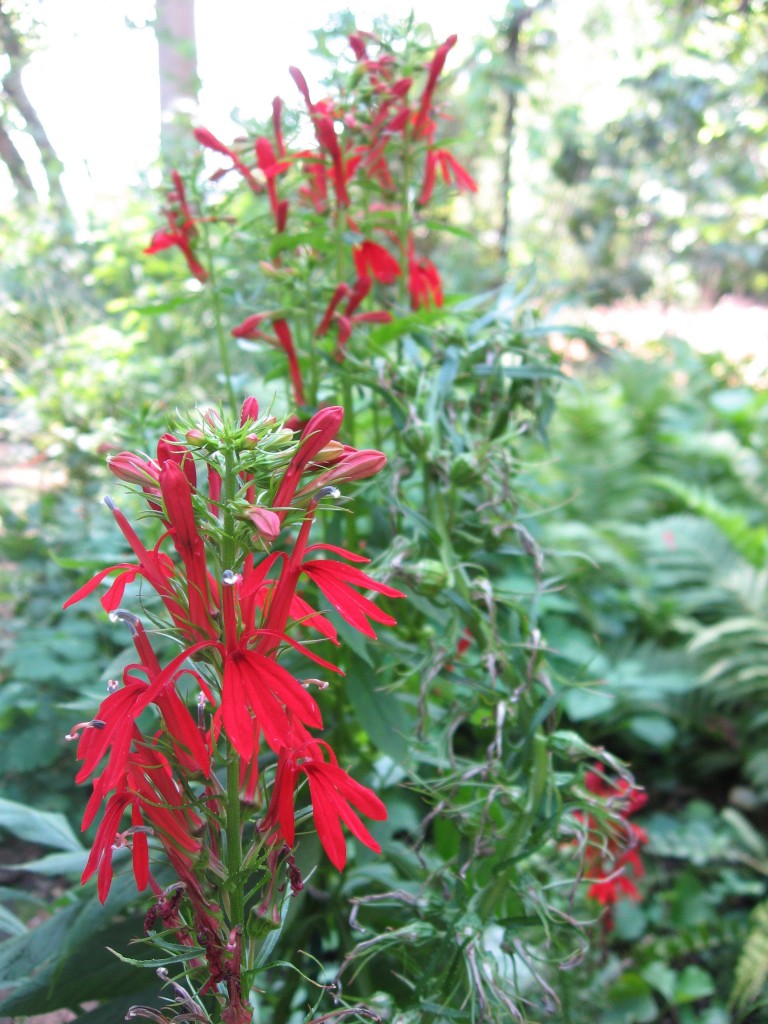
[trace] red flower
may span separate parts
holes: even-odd
[[[211,619],[213,608],[209,590],[204,541],[198,530],[192,502],[192,488],[181,466],[173,461],[166,461],[160,474],[160,487],[172,541],[185,567],[190,626],[203,636],[214,637],[218,632]]]
[[[297,492],[297,498],[313,493],[326,486],[350,480],[365,479],[381,471],[386,463],[386,455],[376,450],[359,450],[353,449],[344,453],[337,462]]]
[[[322,320],[316,331],[316,337],[320,337],[327,332],[332,322],[336,322],[338,343],[337,357],[341,357],[343,348],[350,336],[356,324],[367,322],[385,323],[392,320],[391,314],[387,311],[370,311],[359,313],[355,312],[371,289],[371,281],[369,277],[364,276],[358,278],[352,288],[346,283],[339,285],[333,295]],[[339,312],[337,308],[345,298],[349,300],[343,312]]]
[[[441,170],[443,181],[448,185],[452,178],[458,188],[474,192],[477,191],[477,184],[470,174],[466,170],[447,150],[439,149],[431,149],[427,152],[424,181],[421,192],[417,201],[418,205],[427,205],[433,193],[437,171]]]
[[[647,795],[624,778],[612,783],[596,771],[586,773],[585,784],[587,789],[605,801],[607,805],[619,804],[619,814],[623,822],[623,830],[600,841],[588,841],[585,854],[585,865],[592,882],[587,895],[609,909],[603,919],[605,931],[610,931],[613,926],[611,907],[622,898],[638,901],[642,897],[633,880],[643,876],[644,869],[639,850],[648,840],[647,834],[642,828],[627,820],[631,814],[643,807],[647,800]],[[587,822],[590,832],[598,830],[597,821],[588,815]],[[633,877],[626,872],[630,869]]]
[[[288,210],[288,202],[278,200],[275,178],[289,169],[290,161],[277,161],[272,145],[266,137],[260,137],[254,142],[258,165],[265,177],[267,190],[273,215],[278,233],[284,232]]]
[[[429,66],[428,79],[420,101],[419,107],[413,127],[415,135],[422,134],[428,120],[433,95],[437,81],[443,69],[448,54],[457,41],[457,35],[451,35],[437,50]]]
[[[442,306],[444,301],[441,281],[438,271],[432,262],[425,258],[417,259],[411,243],[411,250],[409,254],[409,291],[412,309],[418,310],[423,307]]]
[[[336,132],[336,122],[333,110],[327,101],[312,103],[305,77],[297,67],[290,67],[289,71],[305,101],[313,123],[318,144],[323,151],[330,157],[333,170],[333,183],[339,207],[349,206],[349,197],[345,186],[356,169],[359,158],[345,159]]]
[[[186,861],[200,850],[201,842],[191,833],[201,825],[200,819],[184,804],[182,792],[173,778],[169,763],[158,751],[145,746],[133,751],[128,760],[125,782],[109,799],[82,877],[83,884],[98,870],[98,894],[102,904],[106,900],[113,876],[112,863],[113,849],[131,845],[134,874],[139,890],[146,887],[149,876],[145,820],[167,849],[173,850],[178,858]],[[130,806],[132,810],[132,826],[123,833],[118,832],[124,810]]]
[[[292,729],[300,728],[299,723],[316,728],[322,728],[322,719],[316,703],[299,681],[273,659],[241,645],[225,655],[221,709],[217,713],[232,744],[243,758],[250,759],[255,753],[254,719],[269,746],[277,753],[285,743]]]
[[[384,284],[391,284],[401,273],[400,266],[395,258],[382,246],[371,241],[366,240],[353,248],[353,257],[358,277],[372,277]]]
[[[174,170],[172,176],[174,187],[169,193],[170,206],[165,211],[169,226],[168,230],[159,230],[155,232],[148,247],[144,249],[144,254],[152,254],[174,246],[178,247],[184,255],[191,273],[202,282],[207,281],[208,272],[195,258],[192,245],[196,232],[196,224],[187,201],[183,182],[178,172]]]
[[[396,625],[396,620],[376,606],[373,602],[352,588],[356,587],[377,592],[392,598],[406,597],[403,593],[373,579],[362,571],[337,560],[315,559],[301,563],[301,572],[310,578],[340,615],[356,629],[368,637],[375,638],[376,634],[370,624],[369,619],[385,625]],[[319,544],[307,547],[307,553],[320,549],[332,551],[351,561],[367,563],[369,559],[333,545]]]
[[[274,314],[270,312],[250,315],[239,325],[231,330],[231,334],[236,338],[260,339],[281,348],[285,353],[288,359],[289,371],[294,393],[294,399],[297,405],[304,405],[306,401],[303,388],[303,380],[290,329],[288,323],[282,318],[273,319]],[[267,334],[261,328],[261,324],[268,320],[272,320],[274,335]]]
[[[250,170],[233,150],[221,142],[207,128],[199,127],[194,130],[194,136],[199,143],[205,147],[227,156],[232,161],[233,167],[248,183],[252,190],[258,194],[261,190],[261,185]]]
[[[339,406],[329,406],[319,410],[303,427],[298,450],[292,459],[279,486],[271,507],[283,518],[294,496],[300,480],[307,466],[337,434],[344,416],[344,409]]]
[[[346,864],[347,851],[342,829],[342,821],[356,838],[375,852],[380,852],[380,847],[363,824],[356,811],[360,811],[372,820],[386,820],[387,814],[384,804],[371,790],[352,779],[337,763],[334,753],[326,742],[310,740],[296,747],[284,747],[280,752],[271,801],[262,826],[264,830],[277,827],[279,836],[292,847],[295,841],[294,795],[299,774],[304,773],[308,779],[314,819],[319,839],[330,860],[340,872]],[[323,758],[323,748],[328,751],[330,762]]]

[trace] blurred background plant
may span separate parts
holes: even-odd
[[[765,748],[766,402],[738,365],[668,338],[642,351],[608,351],[556,308],[643,294],[686,300],[732,290],[760,299],[765,289],[765,11],[763,3],[669,4],[651,0],[621,10],[606,4],[511,3],[459,68],[439,135],[480,186],[476,199],[438,182],[429,208],[419,206],[424,150],[406,200],[420,258],[436,265],[448,303],[410,311],[405,284],[377,282],[362,311],[389,310],[392,323],[360,322],[342,360],[307,327],[296,333],[299,360],[318,386],[308,402],[352,400],[355,443],[385,449],[392,465],[386,483],[366,483],[354,516],[367,550],[409,594],[409,617],[375,655],[351,635],[347,692],[330,718],[334,744],[358,759],[357,774],[382,787],[390,812],[383,859],[359,855],[344,877],[319,870],[267,962],[305,951],[300,972],[273,966],[265,983],[272,1021],[302,1021],[328,983],[392,1021],[552,1019],[559,1021],[757,1022],[765,983]],[[165,157],[177,156],[196,213],[218,218],[199,226],[216,289],[189,278],[178,250],[139,257],[159,223],[146,190],[124,201],[107,223],[75,226],[50,184],[17,192],[3,222],[6,259],[0,273],[5,451],[12,464],[35,457],[50,483],[35,499],[13,486],[2,497],[3,674],[0,709],[6,864],[28,861],[0,921],[12,938],[0,948],[0,976],[11,989],[0,1012],[24,1015],[68,1007],[95,1023],[157,997],[149,972],[117,964],[105,946],[121,949],[142,929],[128,886],[118,884],[104,911],[75,883],[86,853],[69,826],[83,806],[61,736],[127,656],[109,623],[83,610],[61,617],[60,602],[98,566],[120,560],[121,549],[97,507],[106,453],[145,445],[175,408],[222,399],[221,346],[211,348],[217,320],[238,395],[252,389],[282,412],[289,406],[286,354],[256,338],[233,342],[228,332],[251,313],[298,309],[319,321],[340,282],[354,283],[353,247],[373,232],[406,271],[407,244],[364,188],[358,222],[333,226],[347,254],[331,268],[319,257],[334,211],[310,211],[281,233],[265,196],[209,179],[221,154],[199,158],[187,123],[164,136]],[[629,763],[651,800],[636,818],[647,833],[640,903],[617,903],[610,932],[577,876],[585,838],[577,819],[595,810],[583,778],[605,747]],[[358,85],[352,54],[340,55],[353,21],[341,15],[317,35],[318,51],[334,67],[328,87],[308,86],[312,100]],[[403,54],[399,30],[380,21],[375,29],[420,84],[436,44],[426,26],[410,25],[414,47]],[[561,365],[551,337],[581,334],[591,344],[585,363]],[[286,137],[314,145],[306,111],[296,110],[287,86]],[[239,118],[242,132],[275,140],[272,122]],[[15,31],[34,40],[28,7],[19,5]],[[57,913],[38,923],[40,894]],[[573,36],[582,40],[576,67],[567,60]],[[11,139],[25,127],[8,107]]]

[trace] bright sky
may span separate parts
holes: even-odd
[[[77,211],[92,209],[109,196],[120,195],[151,166],[157,155],[159,112],[156,46],[152,29],[146,25],[154,15],[154,0],[39,0],[38,9],[44,26],[43,45],[27,69],[24,83],[68,172],[64,184]],[[228,114],[237,107],[247,116],[268,116],[271,98],[278,93],[292,100],[296,89],[286,71],[291,63],[303,67],[310,82],[316,76],[308,53],[313,43],[311,30],[325,25],[328,15],[344,7],[343,0],[195,0],[199,69],[203,84],[199,121],[224,138],[235,131]],[[473,37],[491,32],[491,19],[503,17],[506,0],[472,0],[472,4],[450,5],[443,0],[388,0],[385,9],[391,20],[407,16],[414,7],[417,19],[431,23],[438,40],[456,32],[459,36],[458,54],[468,51]],[[383,9],[381,4],[349,3],[361,28]]]

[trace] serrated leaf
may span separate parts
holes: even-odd
[[[109,946],[104,947],[123,963],[133,966],[143,968],[155,969],[185,962],[198,956],[203,952],[199,947],[194,948],[184,947],[183,951],[171,956],[159,958],[149,957],[143,959],[130,957]]]

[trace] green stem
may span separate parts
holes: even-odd
[[[232,748],[227,763],[227,816],[226,825],[227,847],[227,884],[230,895],[230,925],[245,927],[244,910],[242,866],[241,814],[240,797],[240,758]]]
[[[352,386],[348,373],[341,362],[340,366],[342,393],[342,404],[345,411],[344,425],[348,443],[354,447],[356,434],[355,421],[355,409],[352,391]],[[345,258],[348,248],[345,244],[343,238],[344,217],[343,210],[337,205],[334,212],[335,243],[336,249],[336,273],[337,285],[345,280]]]
[[[202,232],[209,279],[208,293],[210,297],[210,306],[214,320],[214,326],[222,371],[224,376],[227,395],[227,401],[234,417],[239,414],[239,406],[232,383],[231,368],[229,353],[230,341],[224,330],[220,294],[218,289],[215,264],[210,241],[208,225],[204,223]]]
[[[230,745],[227,757],[226,804],[227,876],[227,887],[230,897],[230,925],[244,927],[244,909],[242,867],[242,831],[240,793],[240,757]],[[227,446],[224,450],[224,470],[222,484],[223,526],[222,549],[222,569],[235,569],[236,553],[233,506],[237,484],[235,466],[235,452]]]
[[[402,168],[398,233],[401,253],[401,274],[398,280],[398,298],[402,310],[406,310],[408,306],[408,277],[409,269],[408,248],[412,222],[410,203],[411,170],[412,166],[410,144],[410,137],[405,133],[402,157]],[[398,338],[398,363],[402,363],[402,340]]]

